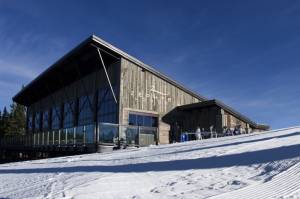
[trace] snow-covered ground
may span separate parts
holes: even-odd
[[[300,198],[300,127],[231,137],[215,138],[207,140],[148,147],[136,149],[130,149],[109,153],[82,155],[14,163],[0,165],[0,198],[129,198],[217,198],[239,199],[246,198]]]

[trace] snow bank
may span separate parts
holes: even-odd
[[[0,165],[0,198],[139,198],[205,198],[209,197],[216,198],[300,198],[300,126],[292,128],[253,134],[181,143],[118,151],[113,152],[65,157],[14,163]]]

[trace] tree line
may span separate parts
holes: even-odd
[[[13,102],[10,106],[10,110],[8,110],[5,106],[2,111],[0,109],[0,137],[12,135],[18,135],[23,134],[25,133],[26,123],[26,107],[17,103]]]

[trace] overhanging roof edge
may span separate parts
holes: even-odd
[[[86,39],[63,56],[60,58],[44,71],[35,78],[13,97],[13,101],[16,101],[18,97],[19,97],[31,87],[36,82],[42,78],[64,60],[75,52],[83,46],[93,41],[107,48],[113,52],[130,61],[134,63],[148,71],[161,78],[184,91],[190,94],[194,97],[200,100],[207,100],[206,98],[187,88],[186,87],[167,76],[158,71],[152,67],[146,64],[134,57],[130,55],[109,43],[100,38],[95,35],[92,35]]]
[[[200,100],[207,100],[207,98],[198,94],[195,92],[187,88],[181,84],[167,76],[155,69],[151,66],[146,64],[134,57],[125,52],[109,43],[100,38],[95,35],[92,35],[93,40],[101,44],[114,51],[123,57],[136,64],[148,71],[160,77],[170,83],[174,85],[188,93]]]
[[[64,59],[72,54],[81,47],[86,44],[92,40],[92,36],[90,36],[79,44],[80,45],[75,46],[72,50],[68,52],[60,58],[44,71],[40,74],[28,84],[12,98],[14,102],[23,92],[24,92],[31,86],[40,79],[44,76],[55,67],[64,60]]]
[[[216,99],[211,99],[213,100],[209,100],[201,102],[190,104],[179,106],[178,108],[182,110],[186,109],[190,109],[194,107],[195,106],[200,105],[207,106],[216,105],[228,112],[241,119],[246,122],[255,127],[256,127],[260,126],[255,122],[253,121],[249,118],[235,110],[222,102]]]

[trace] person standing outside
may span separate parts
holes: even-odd
[[[196,139],[198,140],[202,140],[201,130],[199,126],[198,126],[196,130]]]

